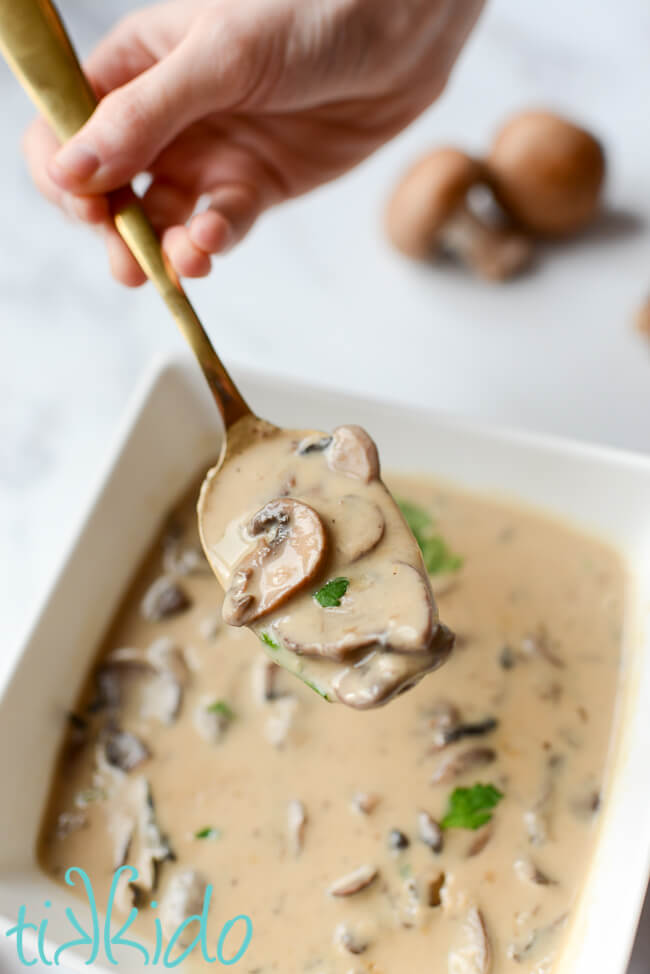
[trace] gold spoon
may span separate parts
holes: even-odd
[[[60,16],[50,0],[0,0],[0,50],[42,115],[46,118],[60,140],[64,142],[77,132],[91,116],[98,102],[83,71]],[[125,188],[110,195],[110,203],[115,226],[147,276],[156,287],[197,358],[221,414],[226,431],[244,417],[252,417],[250,409],[220,360],[175,273],[163,254],[157,235],[131,189]]]

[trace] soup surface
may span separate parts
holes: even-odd
[[[455,650],[442,668],[381,709],[363,712],[330,704],[270,661],[253,632],[223,625],[220,592],[197,543],[194,491],[173,515],[127,594],[67,732],[40,838],[39,857],[44,870],[62,882],[68,867],[83,867],[91,878],[100,908],[106,905],[115,869],[127,863],[140,871],[134,885],[121,880],[115,909],[140,908],[133,930],[153,941],[157,916],[168,939],[187,916],[202,912],[206,883],[214,886],[207,931],[212,956],[223,924],[238,913],[251,917],[251,944],[233,969],[258,974],[545,974],[552,971],[593,850],[618,677],[625,576],[619,557],[605,546],[546,516],[455,490],[425,478],[388,477],[388,485],[399,499],[421,545],[441,613],[457,636]],[[242,936],[233,930],[224,956],[234,955]],[[191,962],[208,969],[196,948]]]

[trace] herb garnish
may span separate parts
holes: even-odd
[[[215,841],[221,838],[222,832],[220,829],[208,826],[195,832],[194,837],[198,840],[208,840]]]
[[[235,716],[234,712],[230,706],[223,700],[217,700],[207,706],[208,712],[217,714],[229,721],[233,720]]]
[[[452,793],[449,799],[447,812],[440,824],[442,828],[461,828],[475,830],[488,823],[492,818],[491,810],[499,803],[504,796],[494,785],[477,783],[470,788],[456,788]]]
[[[452,552],[442,537],[434,533],[432,519],[426,510],[406,500],[399,500],[398,505],[422,553],[426,569],[429,574],[437,574],[458,571],[462,566],[463,561],[462,557]]]
[[[328,581],[322,588],[315,592],[313,596],[320,605],[325,608],[332,607],[338,607],[350,584],[350,580],[344,577],[338,577]]]
[[[267,632],[263,631],[259,633],[259,637],[262,642],[272,650],[279,650],[280,648],[279,644],[275,641],[272,638]]]
[[[300,679],[311,689],[321,697],[330,703],[330,698],[326,692],[322,690],[315,684],[311,681],[301,676],[300,675]]]

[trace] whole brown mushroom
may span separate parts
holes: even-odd
[[[650,296],[639,309],[636,315],[635,323],[638,333],[649,340],[650,340]]]
[[[483,165],[457,149],[448,147],[435,150],[418,161],[403,177],[388,204],[386,215],[386,227],[388,235],[395,247],[406,256],[417,259],[427,259],[441,252],[454,256],[480,276],[492,280],[500,280],[512,276],[528,264],[531,254],[531,245],[522,235],[489,226],[469,209],[467,198],[472,187],[484,181]]]
[[[491,187],[498,202],[523,230],[535,235],[564,236],[578,231],[592,219],[597,210],[605,173],[605,156],[601,145],[593,135],[564,118],[546,111],[526,111],[511,118],[497,134],[486,162]]]

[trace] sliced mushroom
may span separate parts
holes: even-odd
[[[277,681],[281,668],[264,654],[260,655],[253,665],[251,673],[253,695],[255,700],[258,704],[263,705],[283,695],[277,688]]]
[[[172,638],[164,636],[154,640],[146,650],[146,659],[158,671],[171,674],[179,685],[183,686],[187,681],[188,669],[184,654]]]
[[[375,809],[382,798],[379,794],[371,792],[357,792],[353,797],[351,802],[353,810],[365,815],[370,815]]]
[[[494,834],[494,829],[491,822],[479,829],[467,849],[466,858],[473,858],[479,855],[484,850],[491,840]]]
[[[158,622],[186,610],[191,604],[189,597],[181,586],[170,575],[163,575],[157,579],[150,585],[141,602],[140,611],[145,620],[152,622]]]
[[[556,668],[564,668],[567,664],[554,651],[551,645],[551,640],[548,632],[544,624],[540,624],[534,632],[527,635],[521,640],[521,648],[524,654],[528,656],[537,656],[544,659]]]
[[[448,963],[449,974],[490,974],[492,967],[492,950],[484,919],[480,909],[472,907],[468,912],[463,925],[465,941],[462,946],[452,949],[449,954]]]
[[[378,875],[378,869],[371,865],[362,865],[361,867],[335,881],[328,889],[328,895],[335,897],[346,897],[357,894],[371,885],[376,879]]]
[[[490,747],[473,747],[463,751],[447,755],[441,759],[431,778],[431,784],[445,784],[451,782],[471,770],[488,765],[496,760],[496,752]]]
[[[131,884],[136,895],[136,900],[141,899],[141,895],[150,893],[157,888],[159,867],[164,863],[175,859],[175,855],[167,838],[162,832],[158,822],[150,784],[146,779],[141,778],[134,782],[135,788],[134,795],[137,818],[137,830],[139,846],[139,855],[137,861],[139,876],[137,881]]]
[[[288,616],[282,617],[274,623],[274,628],[284,646],[297,654],[341,661],[362,650],[376,645],[396,653],[406,653],[426,661],[428,657],[438,658],[440,636],[431,592],[425,577],[417,568],[402,561],[384,561],[373,567],[372,576],[359,575],[348,588],[344,604],[340,608],[324,610],[315,599],[304,602]],[[380,602],[377,598],[377,591],[385,593]]]
[[[319,498],[319,512],[324,519],[330,534],[334,539],[337,552],[345,564],[356,561],[375,548],[384,535],[385,521],[383,514],[378,505],[365,497],[354,494],[347,494],[330,504]]]
[[[297,698],[292,695],[287,695],[269,702],[270,713],[266,721],[264,731],[266,739],[275,747],[282,748],[286,741],[293,725],[295,714],[298,704]]]
[[[513,865],[514,871],[518,878],[525,882],[540,886],[555,885],[556,881],[550,878],[535,864],[530,859],[524,858],[518,858]]]
[[[549,839],[548,816],[543,809],[530,809],[525,811],[523,815],[524,823],[529,840],[534,846],[543,846]]]
[[[539,795],[531,807],[524,812],[523,817],[524,823],[529,840],[533,846],[543,846],[550,838],[553,809],[556,789],[556,778],[564,763],[562,757],[556,754],[551,754],[544,768],[544,775]]]
[[[410,841],[407,835],[399,829],[394,828],[389,831],[388,838],[388,848],[396,853],[404,850],[409,847]]]
[[[483,736],[492,732],[498,727],[498,720],[493,717],[488,717],[481,721],[460,723],[443,729],[437,729],[434,735],[434,750],[438,751],[466,737],[472,737]]]
[[[161,830],[157,820],[150,784],[145,777],[128,778],[121,772],[121,778],[115,779],[111,800],[106,809],[109,816],[109,829],[113,836],[115,862],[121,865],[128,855],[138,872],[137,879],[128,878],[120,885],[116,899],[119,908],[126,913],[134,906],[139,907],[146,902],[150,894],[157,888],[160,868],[163,863],[176,859],[168,840]]]
[[[170,542],[165,546],[163,554],[163,570],[168,575],[178,575],[185,576],[210,573],[210,568],[202,548],[198,545],[183,545],[176,541]]]
[[[155,678],[145,683],[143,687],[141,699],[141,715],[143,719],[154,718],[166,725],[172,724],[180,712],[183,691],[182,687],[170,672],[160,672]]]
[[[181,651],[169,637],[159,637],[146,651],[130,648],[121,648],[110,653],[95,673],[97,695],[93,710],[116,709],[123,703],[123,694],[131,689],[139,693],[139,712],[142,719],[155,718],[165,724],[171,724],[176,718],[181,708],[183,689],[188,677],[188,669]]]
[[[523,963],[530,959],[532,952],[548,945],[549,941],[563,928],[568,918],[566,912],[544,927],[534,928],[522,942],[509,944],[506,951],[508,958],[517,963]]]
[[[573,797],[570,802],[570,808],[576,818],[582,821],[588,822],[592,821],[594,817],[600,809],[601,801],[601,794],[599,789],[588,785],[584,792]]]
[[[252,517],[246,531],[252,539],[259,538],[258,543],[241,557],[234,567],[229,588],[225,596],[222,612],[225,623],[234,626],[247,625],[279,606],[315,576],[323,562],[327,547],[324,527],[318,514],[306,504],[289,497],[270,501]]]
[[[299,455],[307,455],[315,453],[321,453],[329,447],[332,441],[332,435],[322,434],[317,432],[304,437],[298,444],[296,451]]]
[[[307,816],[304,804],[296,798],[289,802],[287,809],[287,823],[289,842],[291,851],[294,856],[298,856],[302,850],[304,842],[304,837],[307,820]]]
[[[331,469],[357,479],[366,484],[378,479],[380,471],[378,452],[374,442],[365,430],[356,425],[338,426],[334,431],[331,444],[328,449],[328,462]]]
[[[171,938],[181,925],[191,917],[202,914],[207,888],[207,882],[199,872],[193,869],[187,869],[175,874],[171,878],[160,906],[161,923],[166,937]],[[181,947],[187,947],[193,938],[193,933],[187,929],[178,942]]]
[[[427,874],[421,877],[418,881],[418,885],[421,890],[421,897],[426,905],[430,907],[437,907],[441,905],[441,892],[445,882],[445,872],[434,872],[436,873]]]
[[[438,822],[425,810],[420,810],[417,815],[417,819],[418,835],[421,841],[428,846],[434,853],[441,853],[443,846],[443,832]]]
[[[133,815],[123,809],[111,810],[108,822],[108,829],[113,841],[113,868],[115,871],[127,863],[135,831],[136,823]]]
[[[334,683],[334,689],[338,698],[345,704],[358,709],[366,709],[386,703],[397,695],[413,686],[425,675],[442,665],[450,654],[454,641],[454,635],[441,623],[437,627],[428,653],[412,654],[381,651],[374,651],[358,663],[344,670]]]
[[[334,942],[341,947],[347,952],[357,956],[361,954],[369,947],[369,940],[358,932],[353,930],[345,924],[340,924],[335,928],[334,938]]]
[[[461,715],[460,710],[457,705],[450,701],[445,699],[439,699],[434,702],[432,706],[426,710],[426,715],[428,726],[432,728],[437,732],[447,731],[461,723]]]
[[[106,761],[111,766],[123,772],[128,773],[136,768],[149,758],[150,754],[149,750],[144,742],[134,734],[109,724],[104,730],[101,736],[100,745],[103,749]]]

